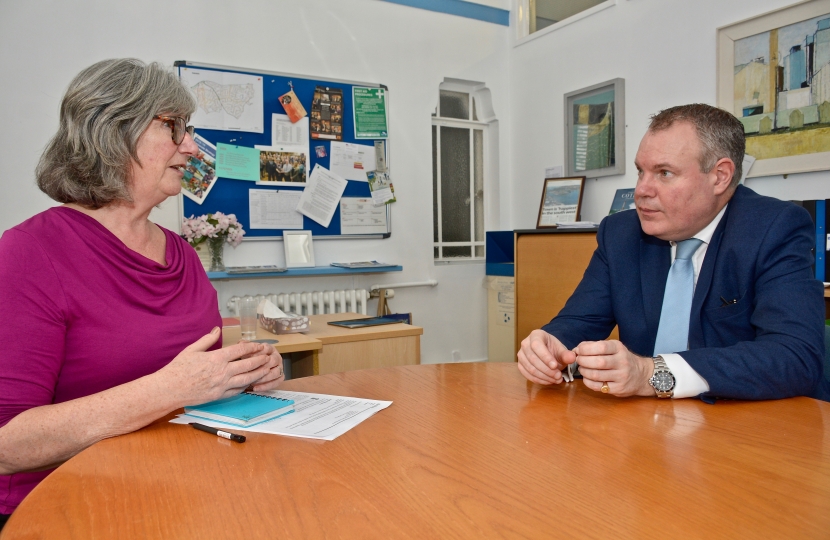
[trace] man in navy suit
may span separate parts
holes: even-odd
[[[809,396],[830,401],[830,388],[823,376],[824,330],[824,306],[822,288],[812,271],[815,228],[807,211],[791,203],[759,195],[739,183],[745,145],[743,126],[731,113],[706,105],[696,104],[670,108],[654,116],[634,161],[639,174],[635,192],[636,212],[620,212],[603,219],[597,235],[597,248],[579,286],[558,315],[542,329],[533,331],[522,343],[518,356],[518,369],[532,383],[557,384],[569,378],[570,366],[577,362],[587,388],[619,396],[638,396],[761,399]],[[676,306],[666,281],[676,257],[686,259],[689,290],[684,309]],[[660,325],[667,335],[668,320],[679,313],[684,326],[679,348],[661,351]],[[693,255],[680,257],[679,244],[693,244]],[[621,341],[603,341],[617,324]]]

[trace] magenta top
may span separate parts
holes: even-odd
[[[128,249],[118,238],[92,217],[64,206],[48,210],[3,233],[0,243],[0,302],[2,317],[0,328],[0,426],[5,426],[15,415],[34,407],[58,403],[90,395],[158,371],[188,346],[221,324],[217,296],[194,250],[179,236],[165,228],[167,267]],[[0,475],[0,514],[10,514],[33,488],[52,471]],[[221,340],[213,348],[221,347]]]

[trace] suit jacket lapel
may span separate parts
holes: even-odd
[[[648,335],[652,337],[650,346],[652,350],[656,339],[667,276],[671,265],[670,243],[642,233],[640,243],[640,265],[641,287],[644,305],[645,319]]]
[[[689,329],[689,342],[690,348],[700,348],[704,346],[701,316],[703,306],[711,287],[717,258],[722,241],[730,210],[734,205],[730,204],[717,227],[707,248],[703,264],[700,271],[695,289],[692,305]]]

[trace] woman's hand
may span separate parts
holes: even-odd
[[[156,373],[169,389],[169,394],[180,406],[193,405],[233,396],[255,383],[259,385],[264,378],[267,383],[273,383],[277,376],[270,378],[271,372],[279,365],[276,371],[282,376],[281,358],[272,347],[259,343],[241,342],[235,345],[212,351],[207,350],[219,339],[221,332],[217,326],[212,332],[186,348],[167,365]]]
[[[284,373],[283,360],[279,352],[270,344],[264,344],[265,347],[261,354],[265,354],[268,358],[269,371],[260,379],[254,382],[251,389],[254,391],[263,391],[272,390],[279,386],[284,381],[285,377]]]

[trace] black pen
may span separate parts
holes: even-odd
[[[246,441],[246,437],[244,436],[231,433],[220,430],[204,425],[197,423],[190,423],[191,426],[199,430],[216,435],[220,437],[234,441],[239,443],[243,443]]]

